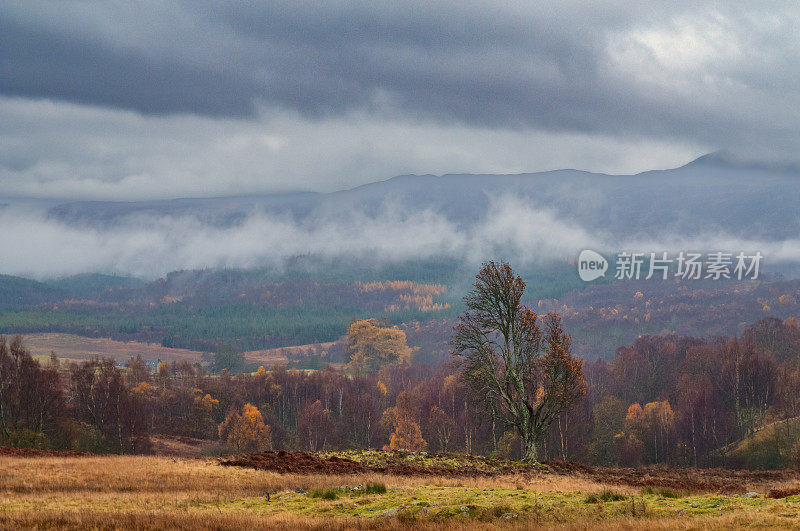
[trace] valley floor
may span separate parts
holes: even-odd
[[[697,491],[682,491],[605,483],[587,473],[520,473],[485,477],[403,476],[375,473],[334,475],[281,473],[236,466],[220,466],[216,459],[139,456],[39,456],[0,456],[0,526],[6,528],[110,529],[119,528],[159,529],[358,528],[380,529],[407,526],[426,528],[476,528],[555,527],[567,529],[594,527],[636,529],[762,527],[800,527],[800,494],[781,499],[764,497],[770,489],[790,489],[798,486],[797,479],[763,482],[755,474],[741,488],[758,492],[758,497]],[[365,493],[365,485],[373,485],[372,492]]]

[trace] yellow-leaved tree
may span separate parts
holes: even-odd
[[[203,394],[200,389],[194,389],[194,396],[189,415],[190,429],[193,435],[203,438],[209,437],[213,437],[214,430],[217,428],[215,419],[219,408],[219,400],[215,399],[208,393]]]
[[[382,326],[376,319],[366,319],[353,321],[349,326],[347,336],[350,359],[349,368],[358,373],[375,372],[384,366],[399,361],[408,361],[413,350],[407,345],[405,332],[395,327]]]
[[[271,446],[271,428],[264,423],[263,417],[258,408],[249,403],[244,405],[241,413],[235,409],[231,409],[223,422],[218,428],[220,439],[233,448],[240,452],[252,452],[269,450]]]
[[[675,427],[675,415],[668,401],[656,401],[645,404],[644,408],[636,402],[629,407],[624,423],[625,431],[624,435],[631,441],[635,439],[646,454],[649,463],[658,463],[666,460],[671,449],[671,442]]]

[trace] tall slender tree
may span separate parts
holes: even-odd
[[[553,421],[585,393],[586,388],[582,373],[582,362],[571,355],[571,337],[562,331],[560,318],[555,314],[548,314],[543,320],[544,330],[540,325],[537,314],[520,302],[525,288],[525,282],[516,275],[508,263],[490,262],[484,265],[476,277],[474,288],[464,299],[468,310],[460,317],[451,341],[452,353],[460,358],[461,378],[473,391],[499,403],[506,422],[517,430],[524,443],[524,461],[537,461],[537,442]]]

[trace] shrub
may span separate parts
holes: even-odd
[[[387,486],[383,483],[368,483],[364,489],[364,494],[385,494],[387,491]]]
[[[689,492],[682,492],[667,488],[654,489],[652,486],[647,486],[640,491],[644,495],[654,495],[666,498],[677,499],[686,496]]]
[[[338,499],[339,495],[337,489],[333,488],[327,489],[316,489],[310,492],[310,497],[317,498],[327,500],[334,500]]]
[[[492,458],[503,460],[520,459],[520,444],[521,440],[518,434],[514,431],[508,430],[510,431],[505,431],[497,443],[497,449],[491,455]]]
[[[21,448],[44,449],[49,447],[49,439],[42,433],[25,428],[11,429],[6,436],[0,436],[0,445]]]
[[[627,496],[618,493],[613,491],[607,490],[603,490],[603,492],[599,494],[592,494],[586,497],[586,503],[598,503],[615,501],[619,501],[627,499]]]

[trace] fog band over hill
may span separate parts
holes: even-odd
[[[388,261],[451,257],[471,263],[502,257],[524,265],[562,260],[574,260],[581,249],[589,248],[608,253],[629,250],[643,252],[694,250],[736,252],[761,252],[768,263],[800,261],[800,240],[763,241],[724,234],[683,236],[674,234],[620,238],[601,229],[591,230],[551,210],[537,207],[518,198],[504,196],[491,199],[485,213],[473,223],[456,222],[430,209],[412,211],[386,201],[374,214],[354,213],[350,216],[330,215],[300,222],[288,216],[255,211],[228,225],[214,224],[193,215],[170,216],[141,213],[127,214],[120,222],[87,224],[66,222],[49,215],[46,208],[27,204],[12,204],[0,210],[0,245],[4,249],[0,261],[0,273],[42,278],[90,272],[111,273],[153,278],[174,270],[212,268],[248,268],[281,265],[286,259],[304,255],[346,259]]]

